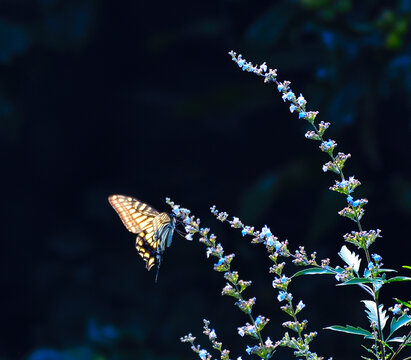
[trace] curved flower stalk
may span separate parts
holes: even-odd
[[[236,300],[235,305],[248,316],[250,323],[246,323],[243,327],[237,329],[241,336],[247,335],[258,341],[258,344],[251,347],[247,345],[246,350],[248,354],[255,354],[264,359],[270,359],[274,353],[278,343],[274,343],[268,338],[264,341],[261,332],[269,320],[262,315],[254,316],[252,312],[253,306],[256,301],[255,297],[246,300],[242,295],[243,291],[251,285],[251,281],[247,281],[240,279],[238,272],[231,270],[231,263],[235,255],[234,254],[224,255],[224,250],[222,244],[216,242],[216,236],[213,234],[209,234],[210,229],[200,227],[200,219],[190,216],[190,210],[181,207],[167,198],[166,202],[173,208],[172,212],[185,226],[186,238],[191,240],[194,234],[198,234],[200,237],[199,241],[207,246],[206,253],[207,257],[213,256],[219,260],[213,265],[215,271],[224,273],[224,277],[227,281],[227,284],[222,291],[222,295],[233,296]],[[192,343],[192,349],[197,352],[194,348],[198,349],[198,354],[202,360],[209,359],[210,354],[200,350],[194,346],[194,338],[190,335],[184,336],[180,341]],[[228,359],[229,350],[222,351],[214,342],[213,347],[221,352],[221,359]],[[209,322],[205,320],[205,331],[213,343],[214,335],[211,339],[209,335],[216,332],[207,330]]]
[[[248,316],[249,321],[237,329],[240,336],[248,336],[258,343],[252,346],[247,345],[246,350],[248,355],[254,354],[263,359],[271,359],[278,346],[293,348],[295,356],[309,360],[318,360],[323,359],[310,350],[309,344],[317,334],[316,332],[304,333],[307,326],[307,320],[298,321],[297,315],[305,306],[301,300],[297,305],[293,305],[293,295],[287,291],[291,279],[282,274],[283,263],[272,267],[277,276],[273,282],[273,286],[280,290],[277,298],[281,303],[285,300],[286,304],[280,308],[293,319],[283,323],[283,326],[296,333],[298,337],[290,336],[287,331],[281,339],[274,342],[268,337],[264,339],[261,333],[269,319],[261,315],[254,316],[252,310],[256,300],[255,296],[246,300],[243,296],[243,291],[251,285],[251,281],[241,280],[237,271],[231,271],[231,263],[235,254],[224,255],[224,250],[222,245],[216,241],[216,236],[210,233],[210,229],[200,227],[200,219],[190,216],[190,210],[181,207],[167,198],[166,202],[172,207],[174,215],[185,225],[186,238],[191,240],[194,234],[200,235],[199,241],[206,246],[206,255],[215,257],[219,260],[214,264],[214,271],[223,272],[227,282],[222,291],[222,295],[230,296],[236,299],[235,305]],[[208,328],[209,320],[204,320],[205,325],[204,332],[212,343],[213,347],[221,353],[221,360],[229,360],[229,351],[221,349],[221,343],[216,341],[215,331]],[[195,337],[189,334],[181,338],[182,342],[190,343],[192,350],[198,354],[202,360],[210,360],[212,356],[208,351],[194,344]],[[269,229],[265,227],[265,232],[260,233],[262,239],[266,239],[272,251],[279,243],[274,243],[274,238]],[[238,219],[232,222],[233,227],[239,227],[243,224]],[[218,218],[224,221],[227,217],[226,213],[219,213]],[[286,244],[283,243],[283,253],[289,255]],[[276,263],[274,252],[270,258]],[[252,232],[251,228],[246,231]]]
[[[341,210],[339,214],[352,220],[356,223],[358,229],[344,235],[344,240],[354,245],[363,251],[366,259],[366,267],[361,275],[360,268],[361,259],[344,245],[339,254],[343,261],[347,264],[344,268],[339,267],[331,268],[328,259],[322,261],[320,266],[315,260],[315,253],[308,258],[302,246],[293,256],[293,262],[297,265],[303,265],[312,267],[299,272],[293,276],[317,274],[335,274],[335,279],[343,285],[358,285],[372,297],[372,301],[368,300],[364,301],[372,332],[359,328],[335,326],[327,327],[333,330],[347,332],[353,334],[362,335],[367,339],[374,339],[374,345],[366,349],[377,359],[392,359],[398,354],[398,350],[410,342],[410,334],[401,338],[392,338],[393,333],[399,328],[396,324],[410,325],[411,317],[404,311],[400,318],[396,318],[396,312],[392,317],[390,334],[384,339],[383,330],[388,319],[383,310],[383,306],[379,304],[379,294],[382,286],[388,283],[399,281],[406,281],[411,279],[403,276],[397,276],[387,280],[387,273],[395,270],[382,268],[382,257],[377,254],[370,254],[369,248],[381,234],[379,229],[366,231],[362,229],[361,220],[365,212],[364,206],[369,202],[363,198],[354,199],[353,192],[361,184],[354,176],[346,177],[343,172],[346,160],[352,156],[341,152],[333,153],[337,146],[336,141],[331,139],[325,140],[324,135],[330,124],[329,122],[314,122],[319,111],[306,111],[307,102],[301,93],[298,98],[290,87],[291,83],[287,81],[279,82],[277,78],[277,70],[267,68],[266,62],[259,66],[247,61],[233,51],[228,52],[234,62],[244,71],[251,72],[258,76],[264,77],[264,82],[268,83],[272,82],[276,84],[284,102],[290,102],[289,109],[291,113],[298,113],[299,119],[305,119],[313,128],[304,135],[308,139],[320,142],[319,148],[332,159],[322,166],[323,172],[332,171],[340,177],[330,189],[346,196],[347,206]],[[254,239],[260,239],[262,231],[255,233],[253,228],[242,225],[236,217],[230,223],[232,227],[241,227],[243,235],[247,234],[254,236],[253,242],[261,242]],[[287,243],[283,241],[283,245],[275,238],[273,243],[277,253],[282,256],[290,257],[289,250],[285,251]],[[396,351],[389,345],[388,341],[402,343]],[[270,254],[270,258],[276,263],[276,255]],[[277,264],[272,271],[277,272]],[[222,219],[217,211],[217,218]],[[271,247],[266,245],[269,252]],[[215,207],[212,212],[216,212]]]
[[[208,337],[211,343],[213,348],[219,351],[221,356],[220,357],[221,360],[230,360],[229,353],[230,355],[230,351],[226,349],[222,349],[222,343],[217,341],[217,336],[215,330],[213,329],[210,330],[209,326],[210,322],[204,318],[204,329],[203,333]],[[198,354],[201,360],[211,360],[212,356],[206,349],[202,349],[199,345],[195,346],[194,342],[196,338],[190,334],[184,336],[180,338],[180,342],[191,343],[191,348],[194,352]],[[238,357],[237,360],[241,360],[241,357]]]

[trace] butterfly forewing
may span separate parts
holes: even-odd
[[[109,197],[109,201],[112,206],[118,214],[127,229],[131,232],[136,234],[141,232],[152,226],[152,222],[153,218],[159,214],[157,211],[148,205],[134,198],[121,195],[113,195]]]
[[[157,261],[157,259],[161,260],[161,256],[165,249],[166,245],[169,246],[174,228],[174,218],[173,221],[167,213],[160,213],[145,203],[131,197],[120,195],[113,195],[109,197],[109,202],[118,214],[127,229],[131,232],[137,234],[136,243],[136,249],[140,256],[145,260],[147,269],[150,270]]]

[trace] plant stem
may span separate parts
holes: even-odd
[[[385,360],[385,351],[383,335],[381,327],[381,322],[379,309],[378,292],[375,292],[374,298],[375,300],[376,308],[378,323],[378,332],[380,340],[381,352],[382,356],[382,360]]]
[[[252,324],[255,328],[261,345],[263,345],[263,341],[261,335],[260,336],[260,331],[258,330],[253,317],[250,312],[248,315],[252,323]],[[239,298],[241,301],[245,301],[244,300],[240,292],[240,290],[237,285],[238,284],[233,284],[239,296]]]
[[[390,359],[391,360],[393,360],[405,346],[407,343],[411,338],[411,331],[410,331],[405,338],[403,343],[399,346],[397,350],[392,356]],[[408,357],[404,359],[402,360],[410,360],[411,358],[411,357]]]

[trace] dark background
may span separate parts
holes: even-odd
[[[411,264],[409,227],[411,208],[410,150],[411,70],[411,1],[300,0],[262,1],[228,0],[155,2],[95,0],[1,0],[0,5],[0,105],[3,188],[3,232],[1,255],[1,310],[0,359],[192,359],[197,357],[178,337],[192,331],[204,346],[209,344],[201,334],[203,317],[210,319],[224,345],[232,349],[232,358],[245,355],[245,346],[254,342],[239,337],[236,329],[248,320],[232,303],[232,299],[219,296],[225,282],[221,275],[212,271],[213,260],[206,260],[204,248],[198,241],[189,242],[176,235],[162,265],[158,284],[154,284],[154,272],[147,273],[134,247],[134,236],[127,232],[106,200],[111,193],[130,194],[166,212],[165,196],[190,209],[220,238],[227,252],[237,253],[233,265],[245,280],[253,280],[253,286],[244,295],[258,297],[254,312],[272,318],[263,334],[276,341],[282,334],[281,322],[289,320],[279,309],[265,251],[211,217],[208,209],[213,204],[259,229],[266,223],[281,240],[288,239],[292,250],[304,243],[308,251],[317,251],[319,258],[331,257],[333,265],[343,264],[336,254],[343,244],[342,234],[356,229],[354,223],[336,214],[345,204],[344,197],[328,190],[336,177],[320,169],[328,159],[313,142],[305,140],[306,123],[289,113],[275,87],[248,73],[241,72],[226,53],[233,48],[249,60],[278,68],[279,80],[290,80],[297,95],[302,92],[308,101],[308,109],[321,111],[317,119],[333,123],[326,135],[339,143],[337,150],[353,154],[345,169],[346,176],[355,175],[363,184],[355,194],[370,200],[363,222],[364,229],[381,228],[383,236],[370,251],[383,255],[385,266],[409,275],[400,265]],[[308,306],[300,316],[309,320],[309,331],[320,331],[311,348],[323,356],[341,359],[360,357],[360,338],[320,330],[333,324],[369,327],[360,300],[368,298],[357,288],[336,288],[334,278],[298,278],[290,289],[298,302],[301,297]],[[410,299],[410,284],[388,285],[381,293],[386,307],[392,306],[394,296]],[[282,348],[279,358],[292,358],[291,352]],[[289,266],[287,275],[297,270]]]

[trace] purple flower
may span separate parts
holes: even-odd
[[[262,229],[260,234],[259,236],[262,240],[265,236],[265,238],[268,238],[273,235],[272,234],[270,228],[269,228],[265,225]]]
[[[358,207],[361,203],[361,201],[359,200],[354,200],[356,201],[352,202],[352,206],[354,207]]]
[[[201,350],[200,350],[198,354],[201,359],[202,360],[206,360],[207,356],[207,351],[203,349]]]
[[[291,101],[294,97],[295,96],[293,92],[291,91],[289,91],[286,95],[286,99],[289,101]]]
[[[243,67],[246,62],[244,59],[240,58],[240,57],[239,55],[239,59],[237,63],[239,67]]]
[[[288,278],[284,275],[283,274],[280,280],[281,280],[281,283],[286,284],[288,280]]]
[[[306,305],[301,301],[300,301],[297,306],[297,308],[300,312]]]
[[[307,114],[306,112],[302,111],[299,113],[299,119],[304,118],[306,118]]]
[[[297,101],[298,105],[302,106],[306,104],[306,101],[302,94],[300,92],[300,96],[297,99]]]
[[[379,255],[377,254],[373,254],[371,255],[372,257],[376,263],[380,262],[382,259],[383,258]]]
[[[399,304],[395,304],[393,309],[392,311],[394,315],[396,315],[401,312],[401,308],[400,308]]]
[[[273,241],[274,237],[272,236],[270,236],[266,241],[266,245],[271,247],[274,246],[274,239]]]
[[[283,291],[280,291],[278,296],[277,297],[278,301],[282,302],[286,297],[287,295],[287,293]]]

